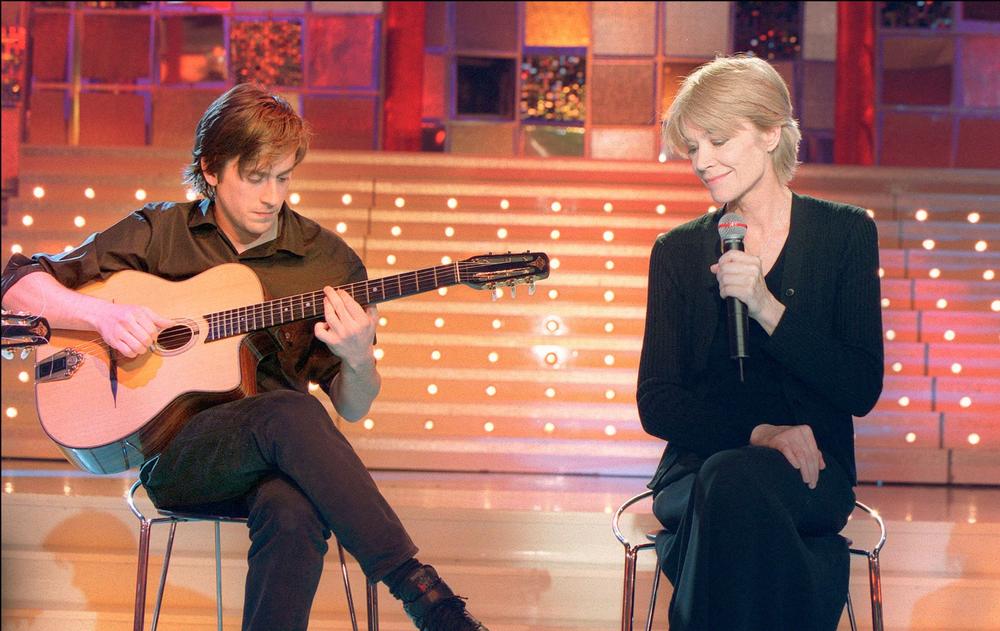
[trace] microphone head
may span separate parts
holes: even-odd
[[[747,232],[747,225],[742,217],[736,213],[731,212],[721,216],[718,226],[718,230],[720,238],[723,242],[735,240],[742,240],[745,236]]]

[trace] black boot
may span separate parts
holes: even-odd
[[[404,609],[420,631],[489,631],[486,627],[467,612],[463,598],[456,596],[438,575],[434,568],[428,565],[423,565],[411,573],[396,590],[391,590],[393,595],[403,602]]]

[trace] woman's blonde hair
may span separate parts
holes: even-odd
[[[792,179],[797,165],[797,151],[801,136],[797,122],[792,115],[792,106],[788,89],[782,78],[772,66],[762,59],[741,54],[729,57],[721,57],[701,66],[684,80],[680,89],[663,120],[663,133],[666,143],[682,156],[686,156],[689,143],[683,132],[685,126],[692,125],[713,133],[730,136],[740,128],[739,118],[747,119],[761,131],[780,126],[781,132],[778,144],[771,154],[773,167],[778,180],[784,185]]]

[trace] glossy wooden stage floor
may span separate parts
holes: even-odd
[[[376,480],[421,547],[420,559],[436,565],[493,631],[537,629],[617,629],[619,621],[624,551],[610,532],[610,515],[622,501],[643,489],[644,479],[634,477],[375,471]],[[121,497],[131,482],[130,474],[97,478],[58,463],[5,459],[3,463],[2,526],[3,550],[3,630],[109,630],[130,629],[138,526]],[[859,486],[858,498],[877,509],[887,521],[888,541],[882,553],[886,629],[964,631],[1000,629],[1000,489],[983,487],[885,486]],[[214,629],[214,591],[211,526],[189,523],[178,530],[161,629]],[[223,526],[225,628],[238,628],[248,540],[242,525]],[[330,558],[315,604],[311,629],[349,629],[334,554]],[[864,560],[852,560],[851,588],[862,628],[870,628]],[[845,532],[862,548],[874,544],[875,524],[857,512]],[[382,629],[410,629],[397,605],[382,588]],[[635,537],[656,525],[642,506],[624,522]],[[150,588],[154,585],[167,531],[163,528],[155,532]],[[640,567],[640,594],[647,594],[652,560],[647,557]],[[362,585],[355,566],[355,590]]]

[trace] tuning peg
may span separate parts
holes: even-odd
[[[516,286],[511,284],[510,289],[510,295],[512,299],[516,298]]]
[[[502,287],[494,287],[491,293],[492,300],[495,301],[502,297],[503,293],[502,291]]]
[[[12,349],[3,349],[0,353],[3,359],[9,360],[13,360],[14,354]]]
[[[20,355],[20,359],[24,360],[25,359],[30,355],[30,348],[25,348],[21,349]]]
[[[534,295],[536,288],[535,289],[535,284],[533,281],[528,283],[528,292],[529,296],[530,296]]]

